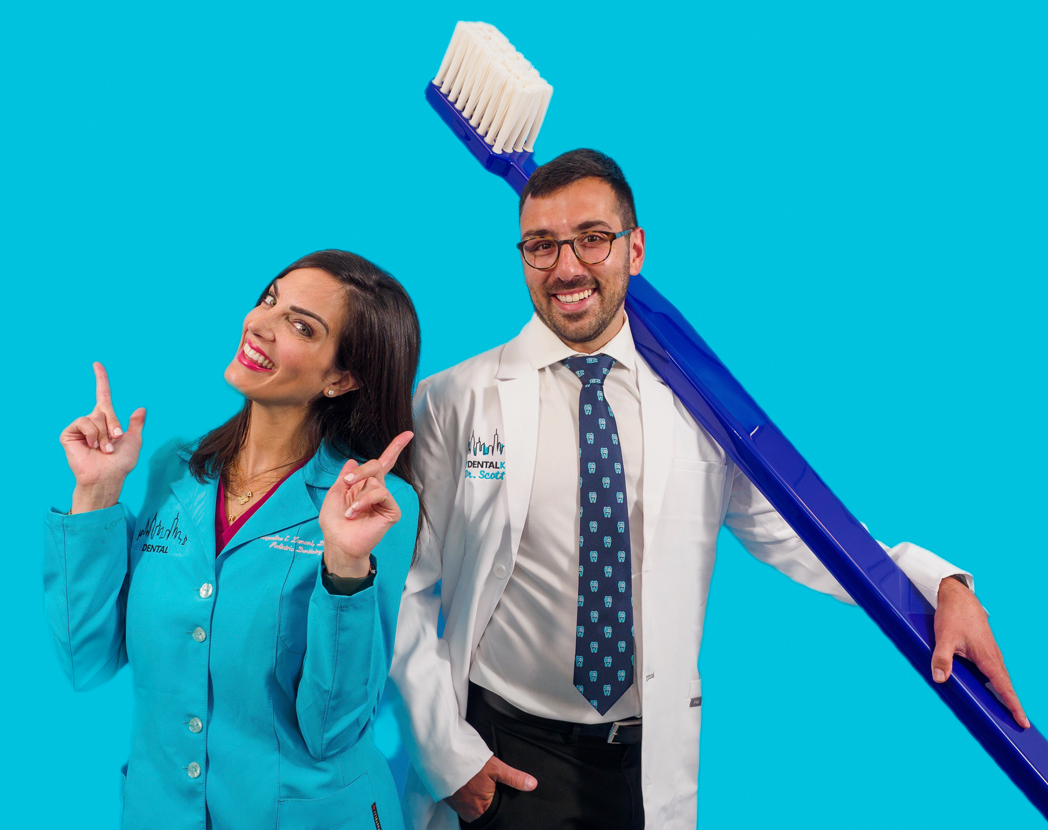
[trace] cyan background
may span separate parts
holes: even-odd
[[[172,436],[195,437],[233,412],[238,400],[222,381],[245,311],[272,274],[305,252],[336,245],[367,255],[400,277],[416,301],[424,332],[423,376],[514,336],[531,312],[513,245],[517,237],[514,197],[504,183],[482,172],[422,100],[458,19],[482,19],[499,26],[557,89],[537,150],[540,161],[577,146],[599,147],[620,161],[634,186],[649,248],[645,274],[675,302],[842,499],[883,541],[916,541],[973,571],[1021,697],[1035,723],[1048,724],[1044,611],[1045,433],[1042,416],[1046,253],[1046,7],[1042,2],[852,2],[644,4],[611,1],[597,5],[569,2],[528,9],[478,3],[374,4],[54,3],[5,7],[0,24],[3,284],[7,330],[5,524],[8,536],[3,699],[6,826],[111,828],[117,813],[117,770],[127,754],[129,675],[87,695],[72,694],[52,659],[41,608],[42,515],[49,504],[66,507],[72,483],[56,435],[93,404],[92,359],[107,363],[119,413],[149,406],[145,454]],[[705,683],[699,820],[703,828],[754,827],[1035,827],[1044,826],[1032,807],[861,612],[796,586],[725,541],[714,582],[701,667]],[[397,752],[395,728],[384,714],[379,737],[390,754]],[[144,485],[140,475],[125,490],[135,509]]]

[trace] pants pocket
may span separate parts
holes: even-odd
[[[471,822],[467,822],[460,817],[459,820],[461,828],[466,828],[466,830],[482,830],[490,825],[495,819],[501,804],[501,784],[496,784],[496,788],[491,802],[483,814]]]

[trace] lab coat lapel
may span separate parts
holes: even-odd
[[[664,494],[671,465],[674,423],[674,407],[672,391],[652,371],[638,355],[637,363],[640,394],[644,451],[643,459],[644,469],[642,489],[643,503],[643,524],[645,567],[649,565],[653,538],[659,519]]]
[[[309,462],[286,479],[245,523],[237,532],[222,553],[232,553],[237,548],[258,538],[275,535],[291,527],[295,527],[318,517],[320,511],[310,495],[306,485],[329,488],[334,481],[344,461],[336,458],[324,444]],[[323,549],[317,549],[315,553],[321,553]]]
[[[507,463],[505,486],[510,523],[512,554],[516,555],[527,514],[534,475],[537,449],[539,394],[538,372],[530,366],[522,336],[518,337],[508,343],[503,351],[497,375],[499,397],[504,427]]]
[[[215,558],[215,512],[217,496],[217,480],[209,479],[202,483],[196,480],[192,473],[188,472],[183,478],[173,481],[170,486],[174,495],[181,505],[184,512],[183,516],[188,519],[192,526],[195,539],[209,563],[213,563]],[[180,456],[187,459],[189,455],[179,452]]]

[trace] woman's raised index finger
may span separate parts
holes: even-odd
[[[94,362],[93,367],[96,379],[96,402],[100,405],[111,405],[111,396],[108,375],[103,365],[99,362]]]
[[[389,472],[393,467],[403,450],[413,438],[413,433],[409,431],[405,431],[394,438],[378,460],[384,472]]]

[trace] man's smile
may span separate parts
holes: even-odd
[[[589,288],[571,292],[554,294],[553,296],[562,303],[569,305],[577,304],[586,299],[593,294],[595,289]]]

